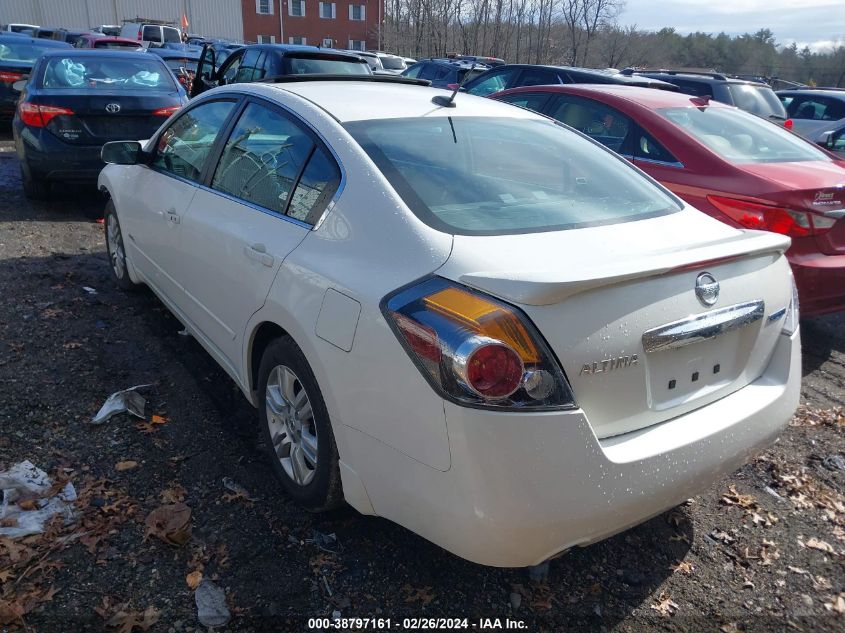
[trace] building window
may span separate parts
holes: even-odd
[[[276,39],[275,35],[257,35],[257,42],[260,44],[276,44]]]
[[[324,38],[322,41],[322,47],[327,48],[333,48],[334,44],[334,42],[332,38]]]
[[[365,21],[365,5],[361,4],[349,4],[349,19],[353,21]]]
[[[320,18],[327,19],[336,19],[336,3],[332,2],[319,2],[319,12]]]
[[[305,0],[288,0],[288,12],[290,16],[297,17],[305,17]]]
[[[274,4],[273,0],[256,0],[256,13],[263,15],[272,15],[274,12]]]
[[[294,45],[307,45],[307,38],[299,36],[289,36],[289,44]]]
[[[354,40],[350,39],[349,42],[349,47],[348,45],[349,50],[364,51],[366,50],[366,41],[362,40]]]

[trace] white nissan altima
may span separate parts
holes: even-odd
[[[107,246],[116,281],[123,289],[142,282],[150,287],[241,388],[258,412],[265,442],[283,490],[309,509],[327,509],[345,500],[362,513],[385,516],[464,558],[495,566],[529,566],[631,527],[696,494],[775,438],[795,410],[799,398],[800,358],[797,305],[782,235],[734,229],[691,208],[634,167],[586,137],[524,109],[460,93],[451,105],[445,91],[375,77],[369,81],[235,84],[210,91],[173,116],[150,141],[107,144],[99,187],[109,197],[105,212]]]

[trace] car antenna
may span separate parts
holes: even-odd
[[[468,79],[476,65],[474,60],[469,70],[465,73],[464,77],[454,90],[450,96],[446,97],[442,95],[437,95],[433,97],[431,101],[436,105],[449,108],[453,108],[456,107],[454,100],[457,93]]]

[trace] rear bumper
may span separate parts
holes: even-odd
[[[104,165],[100,157],[101,145],[92,146],[72,145],[63,142],[47,130],[22,126],[19,131],[17,142],[19,158],[24,162],[32,175],[38,178],[51,181],[77,182],[88,184],[96,183],[98,176]]]
[[[845,310],[845,255],[830,255],[817,254],[793,255],[789,257],[799,294],[801,316],[815,316]]]
[[[367,447],[373,460],[358,467],[376,513],[398,522],[457,555],[488,566],[517,567],[538,564],[574,546],[584,546],[613,535],[673,507],[734,470],[779,434],[798,406],[800,387],[800,339],[797,332],[793,337],[781,336],[765,373],[752,384],[720,400],[685,415],[645,429],[602,440],[597,439],[583,411],[511,414],[479,410],[445,404],[453,468],[446,472],[433,471],[408,458],[400,459],[372,446]],[[381,457],[391,469],[390,477],[374,476]]]

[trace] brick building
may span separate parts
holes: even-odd
[[[304,44],[344,49],[366,50],[379,48],[384,10],[384,0],[337,0],[331,1],[309,0],[242,0],[244,41],[269,43]]]

